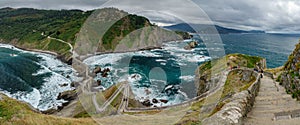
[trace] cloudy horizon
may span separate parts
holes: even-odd
[[[158,0],[154,0],[150,1],[142,0],[135,1],[131,0],[117,0],[109,1],[109,3],[104,4],[107,0],[55,0],[48,1],[34,0],[8,0],[10,1],[0,0],[0,8],[7,7],[20,8],[24,7],[42,9],[73,9],[90,10],[99,8],[105,6],[113,6],[134,13],[136,12],[147,17],[152,21],[160,25],[168,25],[188,21],[188,23],[200,23],[212,21],[212,23],[226,27],[245,30],[264,30],[268,32],[281,33],[299,33],[300,29],[299,21],[300,23],[300,1],[292,0],[264,0],[266,1],[254,0],[241,1],[237,0],[209,0],[211,1],[204,0],[166,0],[162,1]],[[192,5],[192,1],[196,4]],[[148,11],[141,12],[146,9]],[[208,17],[205,17],[207,13]]]

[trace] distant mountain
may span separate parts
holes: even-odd
[[[169,26],[162,27],[164,28],[175,31],[179,31],[190,32],[195,33],[195,31],[192,27],[198,28],[206,33],[210,34],[214,34],[218,33],[221,34],[238,33],[265,33],[265,31],[258,30],[254,30],[248,31],[235,29],[227,28],[221,26],[215,25],[199,24],[191,24],[182,23],[173,25]],[[216,30],[216,31],[213,29],[214,27]]]

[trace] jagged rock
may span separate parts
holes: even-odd
[[[154,98],[152,100],[153,103],[158,103],[158,100]]]
[[[96,74],[100,73],[101,71],[101,66],[100,68],[99,66],[95,68],[93,72]]]
[[[101,84],[101,80],[97,80],[97,85],[100,86]]]
[[[185,45],[184,49],[189,50],[194,48],[197,47],[198,43],[195,41],[190,42],[186,47]]]
[[[299,42],[296,46],[296,48],[289,57],[288,61],[285,64],[283,68],[284,70],[278,78],[277,80],[281,83],[280,84],[285,87],[286,91],[292,94],[293,98],[298,98],[296,99],[300,100],[300,74],[300,44]]]
[[[111,69],[107,68],[103,70],[102,73],[107,73],[111,71],[109,70]]]
[[[76,90],[68,90],[70,91],[66,91],[61,93],[60,92],[57,98],[58,100],[63,99],[67,101],[70,101],[76,99],[77,95]]]
[[[107,77],[108,75],[108,73],[102,73],[102,77]]]
[[[152,92],[148,89],[145,89],[145,91],[146,95],[150,95],[151,93]]]
[[[80,84],[77,82],[72,82],[71,85],[71,87],[78,87]]]
[[[145,106],[149,107],[153,105],[149,99],[146,100],[141,103]]]
[[[68,86],[68,83],[63,83],[65,84],[60,84],[60,87],[64,87]]]
[[[168,103],[168,100],[162,99],[159,100],[164,103]]]

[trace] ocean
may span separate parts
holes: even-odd
[[[194,83],[195,73],[197,66],[211,59],[208,53],[205,44],[199,39],[197,39],[199,44],[196,48],[189,50],[185,50],[184,48],[190,40],[186,40],[182,42],[169,42],[164,44],[163,49],[148,50],[135,52],[107,54],[90,57],[83,62],[89,65],[91,71],[97,66],[104,68],[111,68],[107,77],[103,77],[99,74],[93,79],[102,81],[102,86],[97,88],[104,90],[116,83],[124,81],[129,81],[136,99],[142,101],[154,99],[167,99],[169,103],[155,104],[159,106],[177,104],[192,98],[196,96],[197,88]],[[56,98],[59,93],[67,90],[71,90],[70,83],[76,79],[76,71],[71,67],[61,62],[51,55],[20,50],[9,45],[0,44],[0,90],[9,96],[29,103],[34,107],[43,110],[54,108],[62,104],[65,100],[57,100]],[[226,54],[235,53],[241,53],[256,56],[260,56],[266,58],[268,68],[274,68],[283,65],[299,40],[300,35],[261,34],[223,34],[221,35]],[[66,82],[67,86],[60,86]]]
[[[54,56],[47,54],[32,52],[21,50],[9,45],[0,44],[0,91],[10,97],[20,100],[24,101],[32,105],[33,107],[43,111],[52,108],[56,108],[66,101],[62,100],[57,100],[58,93],[68,90],[75,89],[70,86],[71,82],[77,79],[76,72],[72,67],[65,64],[60,61]]]
[[[223,34],[222,36],[221,34],[222,41],[223,41],[226,54],[235,53],[241,53],[250,55],[263,57],[266,58],[267,62],[267,67],[269,68],[273,68],[281,66],[287,61],[288,57],[295,48],[295,44],[299,43],[300,37],[300,35],[277,34]]]

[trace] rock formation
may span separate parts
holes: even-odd
[[[289,59],[288,60],[284,66],[284,70],[280,76],[279,76],[277,80],[279,81],[281,85],[285,87],[285,88],[288,93],[292,94],[292,97],[295,98],[300,99],[300,63],[300,43],[298,44],[297,44],[295,49],[289,57]]]
[[[194,48],[197,47],[198,43],[195,41],[191,41],[193,42],[188,43],[188,45],[184,47],[184,49],[189,50]]]

